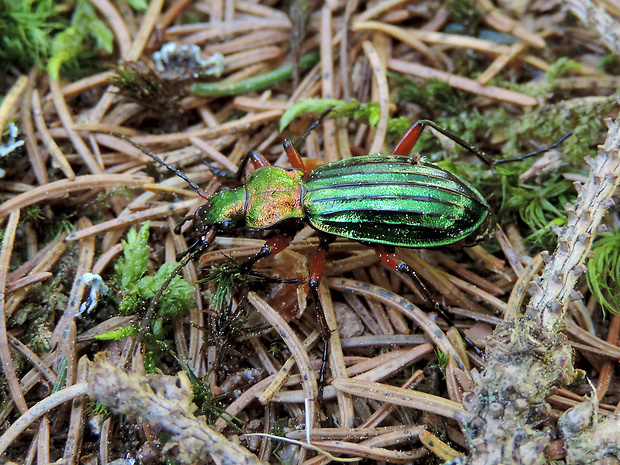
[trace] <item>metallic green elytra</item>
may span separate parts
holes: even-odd
[[[389,155],[373,155],[352,158],[320,166],[311,171],[304,180],[302,170],[267,166],[257,169],[248,177],[244,186],[216,194],[199,214],[204,225],[226,230],[236,227],[270,228],[287,221],[305,221],[319,231],[366,243],[417,248],[448,246],[459,247],[471,246],[488,237],[493,226],[492,216],[486,201],[478,191],[465,181],[433,164],[413,163],[409,157]]]
[[[409,157],[376,155],[353,158],[321,166],[311,171],[304,183],[305,192],[302,201],[308,222],[315,228],[321,231],[363,242],[415,248],[447,246],[472,246],[488,236],[493,225],[492,217],[487,202],[477,190],[465,181],[433,164],[413,163]]]

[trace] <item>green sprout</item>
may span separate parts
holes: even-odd
[[[364,104],[357,101],[347,102],[343,100],[331,99],[306,99],[295,104],[284,112],[280,121],[280,132],[284,130],[295,118],[304,114],[321,114],[330,109],[333,110],[325,117],[330,118],[351,118],[365,123],[374,126],[379,122],[380,110],[378,103],[370,103]]]
[[[34,64],[42,68],[50,53],[50,47],[49,36],[66,27],[68,22],[60,15],[55,0],[0,2],[0,55],[0,62],[15,65],[24,72]]]
[[[93,6],[85,0],[78,0],[71,22],[70,26],[54,36],[51,42],[51,55],[47,65],[47,70],[52,79],[58,80],[61,65],[77,59],[84,52],[87,42],[92,39],[95,43],[90,45],[94,51],[103,51],[109,55],[113,50],[113,34],[106,24],[98,18]]]
[[[601,305],[604,311],[608,311],[614,314],[620,314],[620,231],[600,233],[592,247],[593,255],[588,262],[586,276],[589,288],[598,301]]]

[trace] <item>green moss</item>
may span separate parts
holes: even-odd
[[[147,274],[149,266],[149,249],[148,245],[149,229],[149,221],[138,232],[133,228],[128,232],[127,240],[123,241],[124,249],[124,256],[116,265],[115,269],[120,286],[121,298],[118,311],[122,314],[129,315],[137,313],[144,303],[149,302],[153,299],[171,273],[179,265],[175,263],[167,263],[162,265],[154,275]],[[194,304],[195,288],[180,276],[175,276],[160,298],[157,312],[161,317],[174,318],[180,316]]]
[[[450,86],[446,83],[437,79],[431,79],[422,84],[398,73],[392,72],[388,72],[388,77],[390,77],[394,83],[394,92],[396,101],[400,103],[411,102],[438,112],[442,112],[447,115],[456,115],[464,111],[468,96],[463,92]]]
[[[453,22],[461,27],[461,33],[470,36],[478,36],[477,31],[482,18],[483,11],[477,8],[475,0],[447,0],[443,5],[451,14],[451,18]]]
[[[593,256],[589,259],[586,274],[588,285],[591,291],[601,305],[604,311],[608,311],[614,314],[620,314],[620,232],[614,231],[599,234],[592,247]]]
[[[54,80],[58,78],[61,66],[70,65],[65,71],[77,73],[70,76],[72,79],[82,75],[88,68],[85,64],[90,58],[103,52],[109,54],[113,52],[113,34],[107,25],[100,19],[91,3],[86,0],[67,1],[51,0],[18,0],[0,2],[0,62],[7,68],[14,67],[25,73],[34,65],[40,68],[46,68]],[[134,0],[129,3],[138,8],[146,8],[144,0]],[[66,12],[73,12],[70,16]]]

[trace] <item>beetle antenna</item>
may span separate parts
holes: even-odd
[[[492,163],[494,165],[510,162],[520,161],[530,157],[538,155],[555,148],[562,144],[567,138],[573,134],[573,130],[564,135],[561,139],[555,143],[551,145],[525,155],[517,157],[498,160]]]
[[[334,107],[330,106],[325,110],[323,112],[306,130],[299,140],[295,143],[295,147],[301,145],[310,133],[313,130],[320,124],[322,120],[326,118],[328,114],[334,111]]]
[[[179,170],[166,162],[162,159],[144,147],[136,143],[128,137],[123,134],[116,132],[112,132],[111,135],[120,138],[129,143],[143,153],[151,158],[158,163],[162,165],[185,181],[202,197],[208,200],[209,196],[195,183]]]
[[[417,121],[423,126],[429,126],[436,130],[470,152],[477,156],[481,160],[490,167],[493,163],[487,154],[459,137],[443,128],[434,122],[430,120],[421,120]]]

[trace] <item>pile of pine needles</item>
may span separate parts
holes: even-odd
[[[16,463],[103,463],[173,459],[181,463],[318,463],[354,458],[370,463],[580,463],[620,459],[618,362],[619,358],[618,222],[614,199],[620,173],[620,123],[604,123],[618,114],[620,9],[612,1],[491,2],[487,0],[290,2],[153,0],[148,4],[95,0],[64,3],[42,0],[0,7],[4,19],[0,116],[1,219],[4,225],[0,255],[0,357],[3,365],[0,451]],[[300,231],[288,250],[258,264],[259,273],[298,280],[298,284],[273,284],[243,274],[238,266],[278,231],[239,231],[216,242],[171,282],[134,350],[147,308],[193,239],[191,221],[176,235],[175,226],[205,202],[195,191],[115,133],[123,134],[184,172],[209,195],[235,184],[213,173],[235,170],[246,152],[257,149],[276,165],[285,166],[281,139],[299,139],[325,109],[336,107],[298,146],[304,156],[330,162],[361,154],[387,153],[412,121],[430,118],[491,155],[515,157],[554,143],[571,130],[575,134],[540,159],[491,170],[428,129],[415,150],[478,187],[499,221],[494,239],[468,250],[399,250],[436,298],[451,309],[456,325],[487,355],[481,357],[421,299],[415,283],[384,268],[371,248],[340,239],[331,245],[320,295],[330,329],[329,374],[321,402],[315,378],[323,357],[319,326],[307,286],[308,266],[318,243],[310,226]]]

